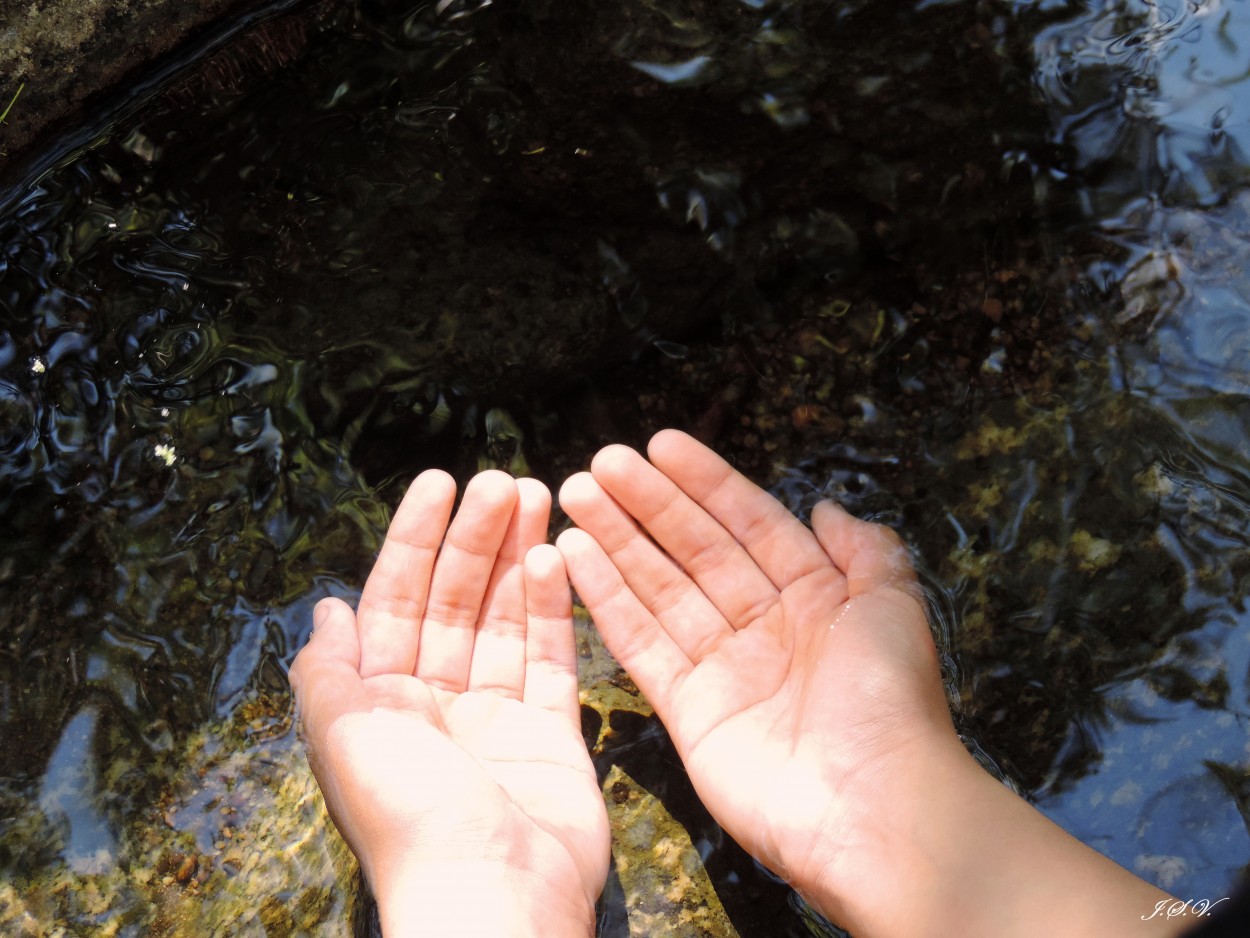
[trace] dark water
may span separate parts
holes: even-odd
[[[639,442],[663,424],[695,429],[799,510],[828,494],[897,527],[916,548],[949,638],[951,690],[967,737],[1049,815],[1123,864],[1184,897],[1218,899],[1250,855],[1249,623],[1250,397],[1250,14],[1244,2],[1203,4],[743,3],[535,3],[317,6],[270,23],[225,55],[197,64],[38,180],[12,179],[0,229],[0,866],[8,876],[88,876],[131,863],[136,835],[181,773],[188,734],[265,699],[281,735],[286,666],[306,631],[312,601],[358,589],[403,483],[423,467],[441,465],[464,479],[483,464],[530,471],[554,486],[605,441]],[[742,934],[807,934],[787,896],[703,815],[655,723],[626,714],[600,764],[619,763],[686,824]],[[134,934],[161,933],[138,899],[115,899]]]

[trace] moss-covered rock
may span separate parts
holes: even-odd
[[[666,810],[661,802],[615,765],[605,780],[603,789],[613,832],[613,859],[625,896],[631,938],[649,938],[660,934],[674,938],[739,938],[686,831]]]

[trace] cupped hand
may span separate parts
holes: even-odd
[[[608,870],[608,825],[602,798],[581,733],[569,587],[560,555],[545,540],[551,496],[541,484],[492,471],[473,478],[449,527],[456,486],[447,474],[430,470],[414,480],[395,517],[355,614],[343,601],[326,600],[317,606],[313,636],[294,661],[290,675],[310,760],[334,821],[363,866],[391,935],[419,916],[425,930],[468,935],[484,891],[505,910],[512,892],[557,935],[566,920],[581,935],[593,926],[593,907]],[[501,933],[525,933],[524,917],[513,907]]]
[[[561,505],[580,528],[567,531],[557,540],[571,577],[610,650],[625,667],[663,720],[702,800],[719,823],[754,856],[804,891],[821,893],[826,911],[837,916],[839,900],[856,888],[856,853],[870,849],[878,812],[895,813],[924,785],[937,751],[961,752],[942,688],[938,659],[907,550],[888,528],[859,521],[828,501],[815,507],[810,530],[776,501],[695,440],[676,431],[662,431],[649,443],[650,462],[628,447],[610,446],[596,455],[590,472],[570,477],[560,492]]]

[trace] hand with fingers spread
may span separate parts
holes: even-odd
[[[608,645],[663,719],[701,798],[723,827],[762,862],[793,882],[816,882],[852,845],[873,791],[939,729],[954,738],[933,646],[906,552],[888,529],[855,521],[829,502],[817,506],[810,531],[775,500],[692,439],[670,430],[651,441],[651,463],[626,447],[608,447],[595,457],[591,473],[574,476],[561,488],[561,505],[581,530],[566,531],[558,542],[573,581]]]
[[[608,870],[607,814],[581,734],[569,589],[560,554],[544,541],[551,498],[542,484],[487,471],[473,479],[449,528],[456,485],[445,473],[430,471],[415,479],[397,513],[355,614],[343,601],[325,600],[316,608],[314,633],[290,673],[310,760],[336,825],[356,854],[376,896],[385,934],[592,935],[595,904]]]
[[[854,519],[829,501],[815,507],[811,530],[712,452],[678,431],[663,431],[650,441],[649,461],[627,447],[611,446],[597,454],[590,471],[569,478],[559,494],[562,507],[578,526],[557,540],[572,581],[610,649],[657,710],[708,810],[745,849],[788,881],[835,921],[861,936],[1031,935],[1060,934],[1157,934],[1127,909],[1148,912],[1165,895],[1074,840],[985,773],[965,751],[952,726],[933,642],[908,553],[892,531]]]

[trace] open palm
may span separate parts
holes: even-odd
[[[542,484],[487,471],[470,482],[456,518],[448,527],[456,486],[446,474],[431,470],[415,480],[398,511],[355,614],[342,602],[327,599],[318,608],[315,632],[292,666],[291,675],[311,761],[332,817],[359,859],[382,907],[403,902],[412,885],[429,871],[478,871],[492,866],[571,917],[585,919],[607,875],[608,821],[581,733],[568,583],[558,551],[540,544],[546,534],[550,497]]]
[[[816,506],[810,531],[781,505],[692,438],[666,430],[650,442],[650,462],[623,446],[600,451],[589,472],[572,477],[561,490],[561,504],[582,530],[565,531],[558,542],[574,584],[614,655],[621,661],[664,721],[700,796],[714,817],[752,854],[792,882],[828,874],[834,851],[852,852],[874,811],[888,811],[898,775],[923,771],[923,749],[936,737],[957,745],[941,684],[937,657],[906,550],[889,529],[855,520],[830,502]]]

